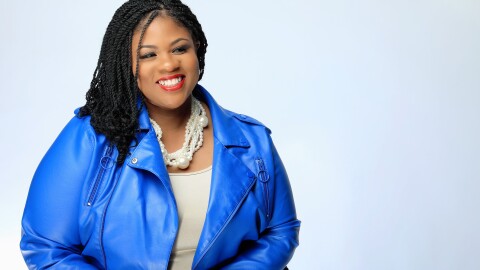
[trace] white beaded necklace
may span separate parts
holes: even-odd
[[[185,169],[189,166],[194,154],[203,144],[203,130],[208,124],[208,119],[205,110],[198,99],[192,96],[191,99],[191,114],[185,128],[185,139],[182,148],[172,153],[168,153],[161,139],[162,137],[162,131],[159,125],[150,117],[150,121],[154,129],[158,141],[160,145],[164,161],[167,166],[177,167],[181,169]]]

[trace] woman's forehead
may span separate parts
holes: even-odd
[[[144,24],[142,31],[136,31],[134,34],[134,40],[138,42],[140,36],[143,30],[144,33],[142,39],[142,43],[150,41],[154,42],[164,40],[168,42],[168,40],[181,38],[190,40],[194,41],[189,30],[185,27],[179,23],[173,18],[169,16],[157,16],[147,25]]]

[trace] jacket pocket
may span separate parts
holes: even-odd
[[[94,181],[90,189],[89,194],[87,198],[87,206],[92,206],[92,205],[94,201],[99,187],[105,174],[105,172],[113,166],[114,162],[112,159],[113,147],[112,145],[108,145],[107,149],[106,149],[102,158],[101,158],[99,166],[98,171],[94,179]]]
[[[270,178],[265,166],[263,159],[259,158],[254,161],[256,161],[257,171],[257,179],[262,183],[264,198],[264,203],[266,214],[267,220],[270,220],[271,216],[270,203],[270,198],[268,182],[269,182]]]

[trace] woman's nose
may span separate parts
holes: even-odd
[[[176,71],[179,67],[180,61],[170,54],[168,54],[166,55],[160,59],[160,65],[161,71],[166,72],[171,72]]]

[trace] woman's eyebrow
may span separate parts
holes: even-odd
[[[170,43],[172,44],[169,45],[173,45],[179,42],[184,40],[185,41],[189,41],[189,39],[185,38],[179,38],[177,39]]]

